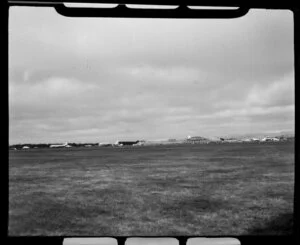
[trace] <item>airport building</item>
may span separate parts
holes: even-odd
[[[116,141],[114,145],[119,146],[129,146],[138,145],[140,141]]]
[[[261,139],[261,142],[278,142],[279,140],[279,139],[275,137],[271,137],[267,136],[265,138]]]
[[[210,141],[206,138],[198,136],[193,136],[195,137],[188,136],[186,140],[187,143],[193,143],[191,144],[202,143],[206,143]]]

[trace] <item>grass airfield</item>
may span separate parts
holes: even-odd
[[[279,143],[249,144],[220,144],[168,145],[136,147],[105,148],[93,147],[87,148],[33,149],[9,152],[9,236],[15,236],[138,236],[166,236],[191,235],[195,236],[242,235],[280,235],[292,233],[294,176],[294,142],[281,142]]]

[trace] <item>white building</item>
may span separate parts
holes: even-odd
[[[265,137],[260,141],[265,142],[278,142],[279,140],[279,139],[275,137],[271,137],[267,136]]]
[[[50,145],[50,148],[59,148],[68,147],[72,147],[70,146],[69,146],[67,142],[66,143],[58,145]]]

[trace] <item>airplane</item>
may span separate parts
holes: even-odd
[[[57,145],[50,145],[50,148],[57,148],[70,147],[67,142],[65,144]]]
[[[114,145],[115,146],[132,146],[137,144],[141,141],[138,140],[136,141],[116,141]]]

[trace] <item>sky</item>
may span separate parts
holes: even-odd
[[[9,144],[21,143],[104,142],[114,142],[118,140],[153,140],[194,136],[213,137],[245,134],[287,132],[294,131],[294,67],[293,44],[293,15],[291,11],[269,10],[251,10],[247,15],[237,19],[221,20],[211,19],[185,20],[171,19],[75,18],[60,16],[53,8],[11,7],[9,14]]]

